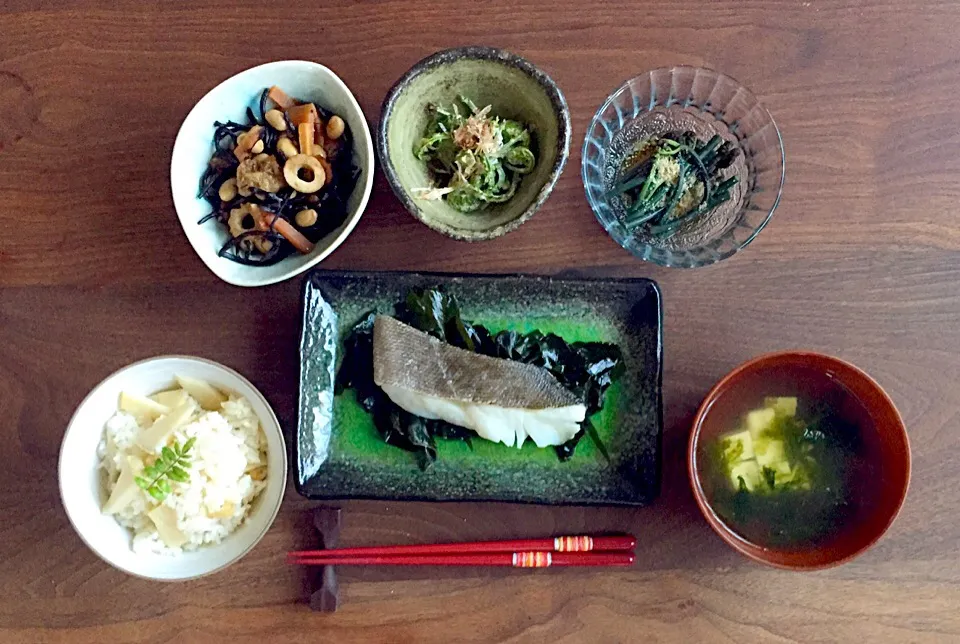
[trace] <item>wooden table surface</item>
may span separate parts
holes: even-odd
[[[0,641],[5,642],[648,642],[960,642],[960,427],[960,220],[957,213],[960,130],[960,4],[943,1],[715,0],[709,3],[455,1],[178,3],[6,1],[0,9],[0,450]],[[567,169],[541,212],[517,231],[497,241],[468,246],[433,233],[406,214],[378,173],[371,204],[356,230],[325,268],[442,270],[651,277],[661,283],[665,305],[665,416],[662,497],[648,509],[555,508],[486,504],[345,502],[343,543],[355,545],[519,537],[625,529],[640,537],[637,566],[624,572],[343,569],[341,611],[332,616],[309,612],[302,573],[283,565],[280,554],[304,540],[310,506],[290,488],[278,519],[261,544],[238,565],[204,580],[172,585],[143,582],[109,568],[81,544],[60,506],[56,475],[58,448],[67,420],[82,397],[106,374],[139,358],[166,353],[197,354],[232,365],[264,390],[288,430],[295,424],[299,280],[253,291],[230,287],[213,276],[195,256],[178,225],[167,185],[170,150],[180,122],[202,94],[228,76],[264,61],[301,58],[320,61],[341,74],[374,124],[387,89],[414,62],[440,48],[467,44],[497,45],[527,57],[554,77],[569,101],[575,136]],[[694,505],[682,463],[691,415],[710,385],[739,362],[765,351],[798,347],[834,353],[863,366],[889,390],[909,426],[915,473],[904,512],[884,540],[857,561],[833,570],[803,575],[769,570],[742,559],[712,533]],[[787,177],[783,200],[767,230],[743,253],[712,268],[670,271],[635,261],[605,235],[586,204],[579,174],[581,138],[596,108],[626,77],[673,63],[703,65],[724,71],[754,90],[774,115],[786,141]]]

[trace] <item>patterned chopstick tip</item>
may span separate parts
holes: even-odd
[[[534,568],[541,567],[549,567],[552,562],[551,552],[536,551],[531,552],[514,552],[512,562],[513,567],[530,567]]]
[[[566,536],[564,537],[556,537],[554,541],[554,550],[560,552],[584,552],[593,550],[593,539],[589,536]]]

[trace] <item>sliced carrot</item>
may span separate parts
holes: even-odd
[[[314,130],[312,122],[303,122],[298,125],[299,146],[301,154],[312,156],[313,152],[313,144]]]
[[[292,123],[297,126],[305,122],[315,123],[320,120],[316,107],[313,103],[307,103],[302,105],[298,105],[288,108],[286,112]]]
[[[327,159],[320,156],[315,156],[323,168],[325,173],[324,185],[328,185],[332,182],[333,176],[333,171],[332,166],[327,160]]]
[[[255,218],[256,228],[259,230],[270,230],[271,228],[282,236],[301,253],[306,254],[313,250],[314,244],[295,228],[294,226],[284,219],[279,217],[273,213],[266,211],[255,205],[251,205],[251,212]]]
[[[318,118],[314,123],[314,141],[316,146],[324,147],[325,143],[325,125],[322,120]]]
[[[296,102],[282,90],[276,86],[272,86],[268,92],[268,98],[269,98],[282,109],[286,110],[295,106]]]
[[[307,254],[313,250],[314,244],[310,241],[291,224],[289,222],[270,213],[266,213],[267,220],[269,221],[271,226],[302,254]]]

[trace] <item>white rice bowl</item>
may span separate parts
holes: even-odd
[[[213,361],[189,356],[161,356],[134,363],[110,375],[95,387],[78,406],[66,429],[61,446],[58,468],[60,494],[67,518],[83,543],[96,555],[115,568],[140,578],[162,581],[180,581],[204,576],[221,570],[240,560],[264,537],[276,518],[285,492],[287,472],[287,452],[280,424],[269,403],[251,382],[235,371]],[[105,442],[106,425],[110,421],[115,442],[121,440],[122,426],[133,429],[127,421],[112,420],[117,414],[121,391],[143,397],[176,388],[176,375],[201,380],[233,398],[245,398],[258,422],[265,447],[266,470],[265,487],[245,506],[246,517],[234,526],[231,518],[207,530],[210,541],[202,545],[184,544],[179,553],[147,548],[148,539],[135,550],[133,529],[122,524],[115,515],[103,514],[103,508],[109,497],[107,486],[112,477],[108,473],[117,463],[105,464],[103,458],[111,448]],[[202,486],[209,495],[232,493],[245,495],[238,477],[237,486]],[[233,422],[244,428],[241,416],[223,411]],[[195,453],[193,466],[199,466],[201,458]]]
[[[191,454],[191,465],[187,469],[190,479],[187,483],[172,482],[172,490],[160,504],[144,490],[138,489],[135,498],[114,516],[119,523],[133,531],[132,548],[137,553],[150,552],[173,555],[205,545],[219,543],[245,520],[257,495],[266,487],[265,475],[256,481],[250,473],[266,472],[266,442],[257,417],[248,401],[243,397],[231,396],[218,411],[204,411],[192,397],[196,410],[188,423],[173,433],[172,439],[182,445],[192,438],[197,439]],[[142,451],[136,443],[136,437],[153,423],[119,410],[107,423],[98,451],[106,478],[107,497],[112,492],[120,475],[121,466],[128,456],[142,456]],[[174,547],[165,544],[147,513],[162,503],[176,512],[177,526],[188,540],[182,546]],[[214,516],[228,504],[234,507],[227,517]]]

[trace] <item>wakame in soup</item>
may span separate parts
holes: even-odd
[[[745,414],[728,418],[727,431],[703,443],[703,485],[705,493],[719,518],[744,539],[758,546],[787,549],[821,543],[836,532],[843,523],[864,509],[871,478],[864,455],[866,448],[860,429],[866,420],[866,411],[846,389],[835,383],[817,391],[780,385],[776,395],[758,396]]]

